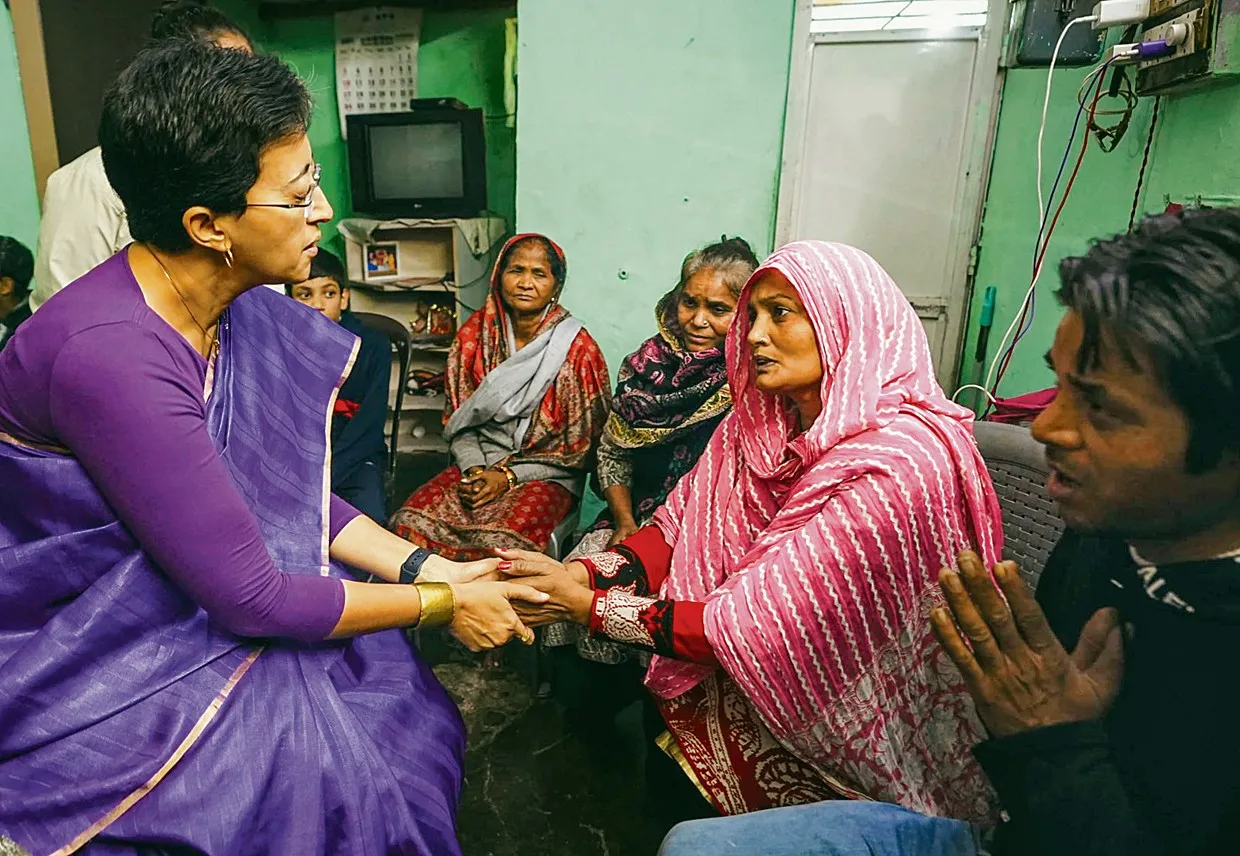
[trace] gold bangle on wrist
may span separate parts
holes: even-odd
[[[454,618],[456,606],[454,593],[450,584],[438,582],[420,582],[413,585],[419,593],[421,601],[419,621],[417,627],[431,627],[449,625]]]
[[[515,488],[518,483],[517,476],[510,467],[501,464],[494,467],[494,469],[502,474],[506,477],[508,484],[508,489],[511,490]]]

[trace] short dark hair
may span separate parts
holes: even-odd
[[[168,41],[147,48],[126,68],[105,95],[99,136],[107,178],[124,203],[132,236],[170,253],[190,249],[191,243],[181,221],[186,210],[199,204],[221,214],[242,214],[247,193],[258,178],[260,157],[268,146],[306,133],[311,105],[305,86],[291,69],[275,57],[220,49],[198,41]]]
[[[319,246],[316,256],[312,261],[308,280],[326,277],[334,281],[343,290],[349,288],[349,283],[344,265],[339,257]],[[287,295],[292,296],[293,290],[298,283],[286,283],[285,290]]]
[[[33,276],[34,258],[30,250],[15,238],[0,235],[0,277],[10,277],[14,283],[14,292],[16,297],[23,298],[29,290],[30,284]]]
[[[1188,211],[1149,218],[1132,233],[1096,243],[1084,256],[1067,258],[1060,264],[1061,287],[1056,295],[1062,304],[1082,317],[1085,335],[1077,358],[1079,371],[1087,371],[1098,363],[1104,332],[1114,342],[1122,359],[1135,368],[1138,354],[1148,358],[1168,394],[1184,413],[1191,431],[1185,465],[1188,472],[1201,472],[1217,465],[1223,453],[1240,445],[1235,413],[1240,412],[1240,208]]]
[[[153,19],[150,32],[151,41],[156,42],[171,39],[188,40],[192,39],[207,40],[226,33],[235,34],[250,42],[250,38],[244,29],[220,10],[199,0],[168,0],[160,5]]]
[[[497,269],[501,275],[505,269],[511,256],[519,247],[536,246],[541,247],[545,253],[549,263],[551,273],[556,282],[557,294],[563,288],[567,274],[566,261],[560,254],[551,240],[541,235],[529,235],[511,243],[505,248],[498,262]]]
[[[325,277],[330,278],[343,288],[347,288],[349,284],[345,267],[341,259],[331,252],[319,247],[317,253],[312,261],[309,275],[310,279]]]

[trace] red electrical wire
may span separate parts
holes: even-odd
[[[1089,121],[1076,162],[1053,217],[1050,222],[1034,268],[1034,278],[1043,263],[1051,238],[1066,204],[1069,195],[1081,168],[1090,140],[1088,129],[1095,121],[1097,106],[1101,97],[1105,69],[1098,74],[1094,95],[1089,110]],[[1015,352],[1017,343],[1022,336],[1018,335],[1005,356],[997,374],[992,390],[992,394],[996,392]],[[1021,317],[1016,329],[1019,330],[1024,326],[1032,301],[1026,301],[1022,309]]]

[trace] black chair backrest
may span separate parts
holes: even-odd
[[[411,333],[407,326],[395,319],[381,314],[365,312],[353,312],[364,327],[385,334],[397,352],[399,363],[399,378],[396,386],[395,401],[392,405],[393,413],[389,447],[387,481],[389,489],[395,476],[397,449],[403,403],[407,382],[411,357]]]
[[[1002,511],[1005,541],[1004,558],[1019,562],[1024,579],[1031,587],[1035,587],[1050,554],[1062,533],[1064,526],[1046,490],[1046,480],[1049,472],[1041,444],[1034,440],[1027,427],[991,422],[977,422],[974,426],[975,439],[992,478]]]

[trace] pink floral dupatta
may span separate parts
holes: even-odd
[[[734,411],[720,426],[696,468],[678,486],[654,520],[674,549],[662,598],[706,601],[705,630],[727,678],[707,667],[656,657],[645,681],[666,712],[704,683],[734,682],[740,693],[716,706],[722,720],[742,721],[731,708],[746,702],[781,746],[844,795],[895,802],[925,813],[985,821],[991,813],[990,791],[969,749],[984,736],[960,677],[933,639],[927,611],[940,601],[936,575],[963,548],[977,549],[988,563],[998,560],[1002,544],[1000,509],[986,470],[972,439],[970,412],[948,401],[934,379],[926,337],[915,312],[882,267],[860,250],[836,244],[803,241],[778,250],[756,271],[738,305],[745,307],[754,281],[776,270],[796,287],[815,331],[823,363],[822,413],[808,431],[797,435],[797,417],[784,401],[754,388],[746,310],[739,310],[726,342]],[[702,782],[705,765],[693,762],[727,721],[677,728],[674,715],[668,717],[681,751]],[[753,734],[730,741],[733,768],[748,753],[756,771],[763,763]],[[711,796],[724,811],[760,809],[762,799]],[[792,802],[767,792],[767,803]],[[695,703],[697,717],[711,706]]]

